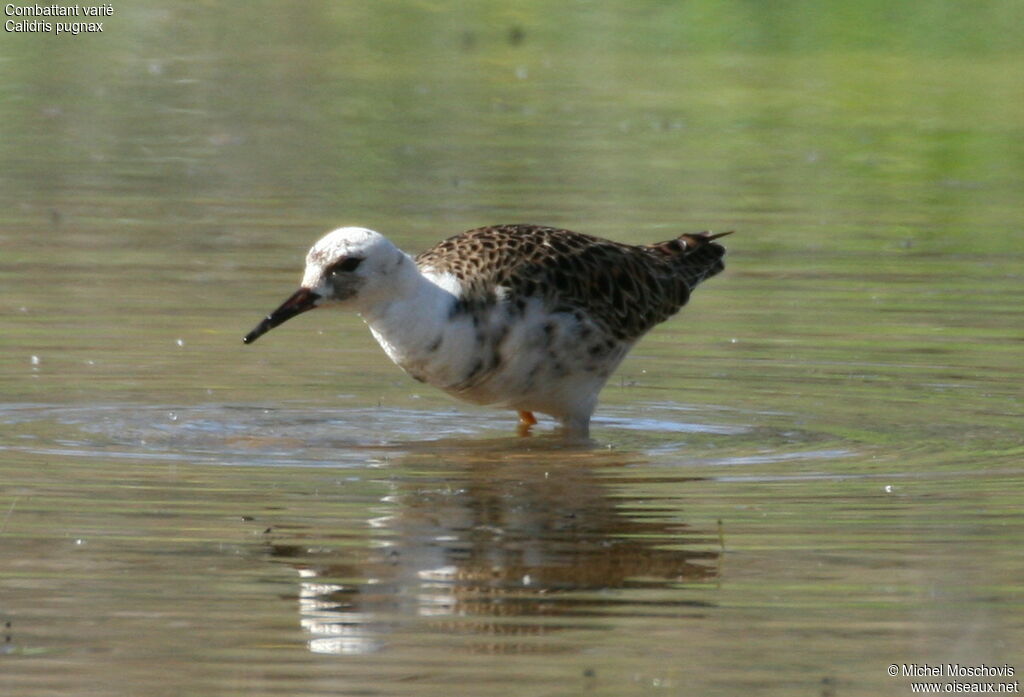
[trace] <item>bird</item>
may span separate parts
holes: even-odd
[[[448,238],[413,258],[380,233],[361,227],[340,227],[325,235],[310,248],[299,288],[242,339],[246,345],[295,316],[315,308],[332,306],[358,312],[388,357],[412,377],[468,402],[518,411],[521,435],[537,423],[534,411],[553,417],[567,436],[587,438],[600,391],[634,344],[650,329],[680,311],[700,283],[724,270],[724,247],[715,240],[732,233],[692,233],[654,244],[631,245],[554,227],[529,224],[507,224],[477,228]]]

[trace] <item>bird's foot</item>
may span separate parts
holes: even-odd
[[[526,436],[530,435],[531,427],[537,424],[537,420],[532,412],[523,410],[518,410],[519,420],[517,428],[517,432],[519,436]]]

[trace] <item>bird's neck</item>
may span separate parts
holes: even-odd
[[[438,342],[446,330],[446,323],[452,307],[457,300],[458,287],[453,278],[422,273],[414,264],[408,264],[408,271],[396,278],[390,294],[361,309],[361,314],[382,347],[392,360],[415,375],[412,366],[437,349]]]

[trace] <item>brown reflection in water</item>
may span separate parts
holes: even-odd
[[[388,643],[388,637],[402,631],[439,632],[464,639],[462,650],[496,652],[553,651],[553,647],[529,639],[570,628],[594,628],[615,617],[693,617],[707,604],[671,591],[675,584],[708,582],[717,578],[718,534],[673,521],[675,509],[659,508],[610,490],[609,481],[568,452],[534,457],[524,453],[487,458],[465,457],[453,467],[450,459],[442,467],[405,466],[418,473],[396,482],[396,492],[385,500],[387,515],[367,522],[380,534],[370,536],[374,547],[334,547],[325,531],[300,530],[277,542],[280,532],[271,532],[270,554],[290,564],[302,578],[299,597],[302,626],[311,635],[310,650],[328,653],[363,653],[379,650]],[[621,466],[624,460],[602,457],[600,467]],[[318,539],[315,546],[301,543],[306,537]],[[683,487],[687,478],[672,480]],[[343,536],[350,546],[352,533]]]

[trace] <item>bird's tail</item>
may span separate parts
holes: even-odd
[[[691,291],[703,281],[721,272],[724,268],[723,258],[725,254],[725,247],[714,241],[734,232],[730,231],[715,234],[707,231],[698,233],[688,233],[671,240],[646,246],[652,251],[672,257],[674,265]]]

